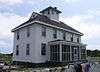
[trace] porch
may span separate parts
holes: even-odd
[[[48,43],[49,45],[49,61],[54,62],[69,62],[67,63],[74,62],[81,62],[85,60],[86,60],[86,45],[81,43],[71,42],[60,40],[54,40],[56,41],[52,41]]]

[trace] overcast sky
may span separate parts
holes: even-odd
[[[100,51],[100,0],[0,0],[0,52],[5,53],[11,53],[13,50],[13,33],[11,33],[11,29],[26,21],[30,16],[33,11],[36,12],[38,12],[49,6],[57,7],[62,13],[60,15],[60,20],[62,21],[83,33],[84,33],[84,36],[82,38],[82,43],[88,44],[87,45],[87,49],[92,49],[90,50],[99,49]]]

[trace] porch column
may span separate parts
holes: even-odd
[[[62,62],[62,44],[60,42],[60,62]]]
[[[72,49],[70,44],[70,61],[72,61]]]

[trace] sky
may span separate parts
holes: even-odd
[[[93,50],[98,49],[100,50],[100,0],[0,0],[0,52],[3,53],[12,53],[13,51],[13,34],[10,30],[17,26],[21,24],[27,20],[28,20],[32,13],[33,12],[38,12],[48,7],[48,6],[57,7],[62,13],[60,15],[60,21],[62,21],[66,23],[67,25],[71,26],[75,29],[85,34],[84,35],[82,38],[82,43],[88,44],[87,45],[87,49]]]

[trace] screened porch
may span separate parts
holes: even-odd
[[[70,42],[59,40],[55,40],[57,41],[52,41],[48,43],[49,45],[49,60],[53,62],[76,62],[80,61],[81,63],[82,60],[86,60],[86,45],[84,44],[72,42]]]

